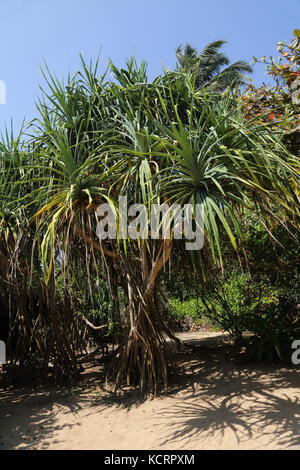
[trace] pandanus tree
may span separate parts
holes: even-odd
[[[241,212],[249,208],[262,222],[278,208],[291,218],[295,215],[295,183],[298,189],[299,173],[295,160],[265,126],[245,122],[234,90],[218,95],[210,88],[198,89],[198,69],[189,73],[168,72],[148,83],[145,64],[139,66],[131,59],[124,70],[110,64],[115,80],[106,82],[106,74],[97,78],[96,69],[83,63],[82,71],[64,85],[50,75],[46,76],[50,90],[39,105],[40,116],[34,127],[32,142],[34,159],[28,164],[27,177],[18,187],[25,189],[25,181],[31,181],[35,211],[29,220],[36,229],[35,239],[44,273],[44,284],[53,300],[58,270],[63,278],[67,298],[72,296],[70,286],[76,279],[75,264],[82,260],[81,268],[86,270],[90,292],[94,288],[90,274],[92,269],[99,276],[105,276],[113,292],[114,306],[118,305],[118,288],[124,291],[127,303],[123,316],[124,334],[106,373],[116,384],[135,383],[155,394],[160,384],[167,386],[168,340],[176,341],[166,322],[162,301],[160,278],[176,251],[184,248],[186,233],[177,238],[178,225],[171,207],[189,205],[192,225],[197,225],[201,216],[200,229],[215,261],[222,262],[220,237],[225,233],[235,250],[239,249]],[[114,217],[117,234],[123,233],[123,208],[121,202],[126,200],[129,208],[134,204],[141,206],[148,221],[143,232],[138,233],[138,226],[123,236],[99,237],[96,232],[99,221],[98,208],[104,203]],[[71,371],[76,371],[74,344],[64,344],[65,329],[61,328],[64,317],[57,318],[53,302],[50,316],[56,341],[50,343],[52,356],[55,352],[63,358],[56,366],[65,372],[67,361],[71,364]],[[153,204],[168,207],[161,217],[159,227],[166,225],[170,235],[164,238],[159,230],[154,237],[151,230]],[[186,263],[200,269],[201,255],[200,250],[186,252]],[[69,312],[67,326],[73,321]]]
[[[254,210],[261,221],[274,212],[274,204],[292,208],[291,215],[295,213],[291,176],[298,173],[284,161],[285,152],[279,141],[269,135],[264,127],[255,129],[242,125],[241,114],[237,106],[232,110],[233,96],[223,96],[222,103],[217,103],[213,97],[194,95],[186,111],[188,115],[188,124],[183,124],[174,101],[169,106],[172,110],[172,118],[158,89],[158,96],[161,107],[158,120],[153,113],[147,126],[130,136],[135,149],[128,149],[128,138],[118,150],[126,157],[122,168],[125,172],[124,179],[130,182],[129,173],[134,175],[135,190],[133,202],[163,202],[182,207],[188,204],[192,207],[192,218],[197,221],[197,206],[202,217],[205,239],[211,250],[213,258],[222,262],[220,232],[227,233],[234,248],[238,249],[238,241],[241,236],[239,213],[244,209]],[[132,377],[138,369],[141,382],[147,372],[148,383],[154,384],[157,378],[167,379],[165,357],[167,347],[164,334],[172,336],[165,326],[157,297],[159,293],[157,280],[160,272],[181,242],[176,240],[174,223],[169,239],[157,241],[148,240],[141,244],[139,258],[141,265],[135,276],[135,285],[133,289],[133,310],[130,333],[119,352],[119,360],[113,363],[117,380]],[[132,174],[133,157],[136,159]],[[189,252],[186,256],[188,264]]]
[[[1,322],[1,336],[7,343],[7,352],[9,360],[7,371],[11,380],[24,381],[29,371],[37,373],[39,376],[48,375],[48,366],[52,364],[55,378],[62,376],[78,375],[78,368],[73,350],[69,343],[76,327],[76,321],[64,312],[64,320],[60,323],[55,300],[55,286],[52,278],[47,282],[43,279],[42,266],[36,234],[40,229],[44,235],[46,230],[35,225],[36,213],[39,209],[40,191],[41,186],[45,187],[46,182],[51,185],[48,174],[39,162],[40,150],[28,139],[24,142],[21,137],[21,132],[16,139],[13,134],[3,137],[0,156],[0,184],[1,188],[0,203],[0,250]]]
[[[33,314],[38,298],[37,282],[32,289],[31,282],[34,276],[33,271],[39,271],[39,264],[33,249],[34,241],[34,229],[28,227],[30,218],[35,212],[35,208],[32,204],[32,198],[36,189],[32,180],[34,172],[31,167],[33,160],[30,145],[22,140],[22,131],[15,137],[12,129],[10,135],[7,130],[0,145],[0,280],[1,325],[2,336],[7,342],[7,350],[10,360],[11,372],[18,365],[19,369],[24,368],[29,364],[33,356],[39,349],[38,343],[32,334],[34,326],[38,329],[37,315]],[[21,187],[19,181],[23,182]]]

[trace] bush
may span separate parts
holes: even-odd
[[[174,297],[169,300],[169,320],[170,324],[175,330],[180,331],[178,330],[188,331],[202,327],[208,329],[215,330],[216,326],[215,323],[205,317],[205,307],[199,299],[193,298],[183,301]]]
[[[300,311],[297,303],[300,290],[300,282],[294,284],[292,289],[270,285],[267,277],[255,282],[251,279],[249,274],[243,275],[235,273],[233,277],[223,282],[216,283],[213,290],[208,289],[202,292],[202,301],[206,309],[206,315],[214,321],[220,324],[223,329],[229,331],[237,341],[241,340],[243,332],[248,332],[254,334],[253,343],[249,351],[248,357],[259,360],[266,356],[272,362],[277,359],[284,360],[289,360],[291,353],[291,342],[300,335]]]

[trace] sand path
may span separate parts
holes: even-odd
[[[300,369],[274,368],[267,366],[251,366],[237,365],[222,358],[222,348],[211,353],[196,353],[187,361],[185,355],[180,355],[169,394],[155,399],[141,399],[136,390],[129,389],[116,398],[103,387],[93,368],[85,370],[85,382],[70,388],[57,388],[46,391],[42,388],[30,389],[0,389],[0,449],[104,449],[108,450],[149,449],[275,449],[300,448]],[[186,334],[185,339],[199,340],[199,334]]]

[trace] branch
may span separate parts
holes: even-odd
[[[87,242],[94,248],[99,252],[108,256],[115,259],[121,259],[122,255],[119,253],[114,252],[106,249],[101,246],[90,237],[83,232],[83,231],[78,228],[77,227],[77,232],[80,237]],[[128,257],[128,259],[136,262],[141,260],[138,258],[132,257]]]
[[[158,256],[156,260],[153,265],[149,278],[146,289],[144,293],[144,297],[146,297],[151,294],[152,291],[154,287],[156,278],[159,272],[168,260],[170,256],[171,252],[172,243],[170,239],[166,239],[163,243],[163,253],[161,257]]]
[[[98,330],[103,329],[108,326],[107,324],[105,325],[97,326],[97,327],[92,324],[83,314],[82,315],[81,313],[82,317],[88,326],[94,330]]]

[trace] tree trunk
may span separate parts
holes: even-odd
[[[162,242],[155,260],[152,264],[145,245],[141,245],[140,257],[141,265],[140,269],[136,271],[136,265],[127,259],[123,260],[126,269],[129,319],[128,334],[121,343],[112,362],[109,366],[107,377],[115,382],[116,387],[125,384],[139,385],[140,389],[156,395],[159,386],[167,387],[167,368],[168,348],[167,337],[174,338],[163,319],[162,313],[159,307],[160,303],[156,301],[156,283],[159,272],[169,258],[171,251],[171,242],[167,240]]]

